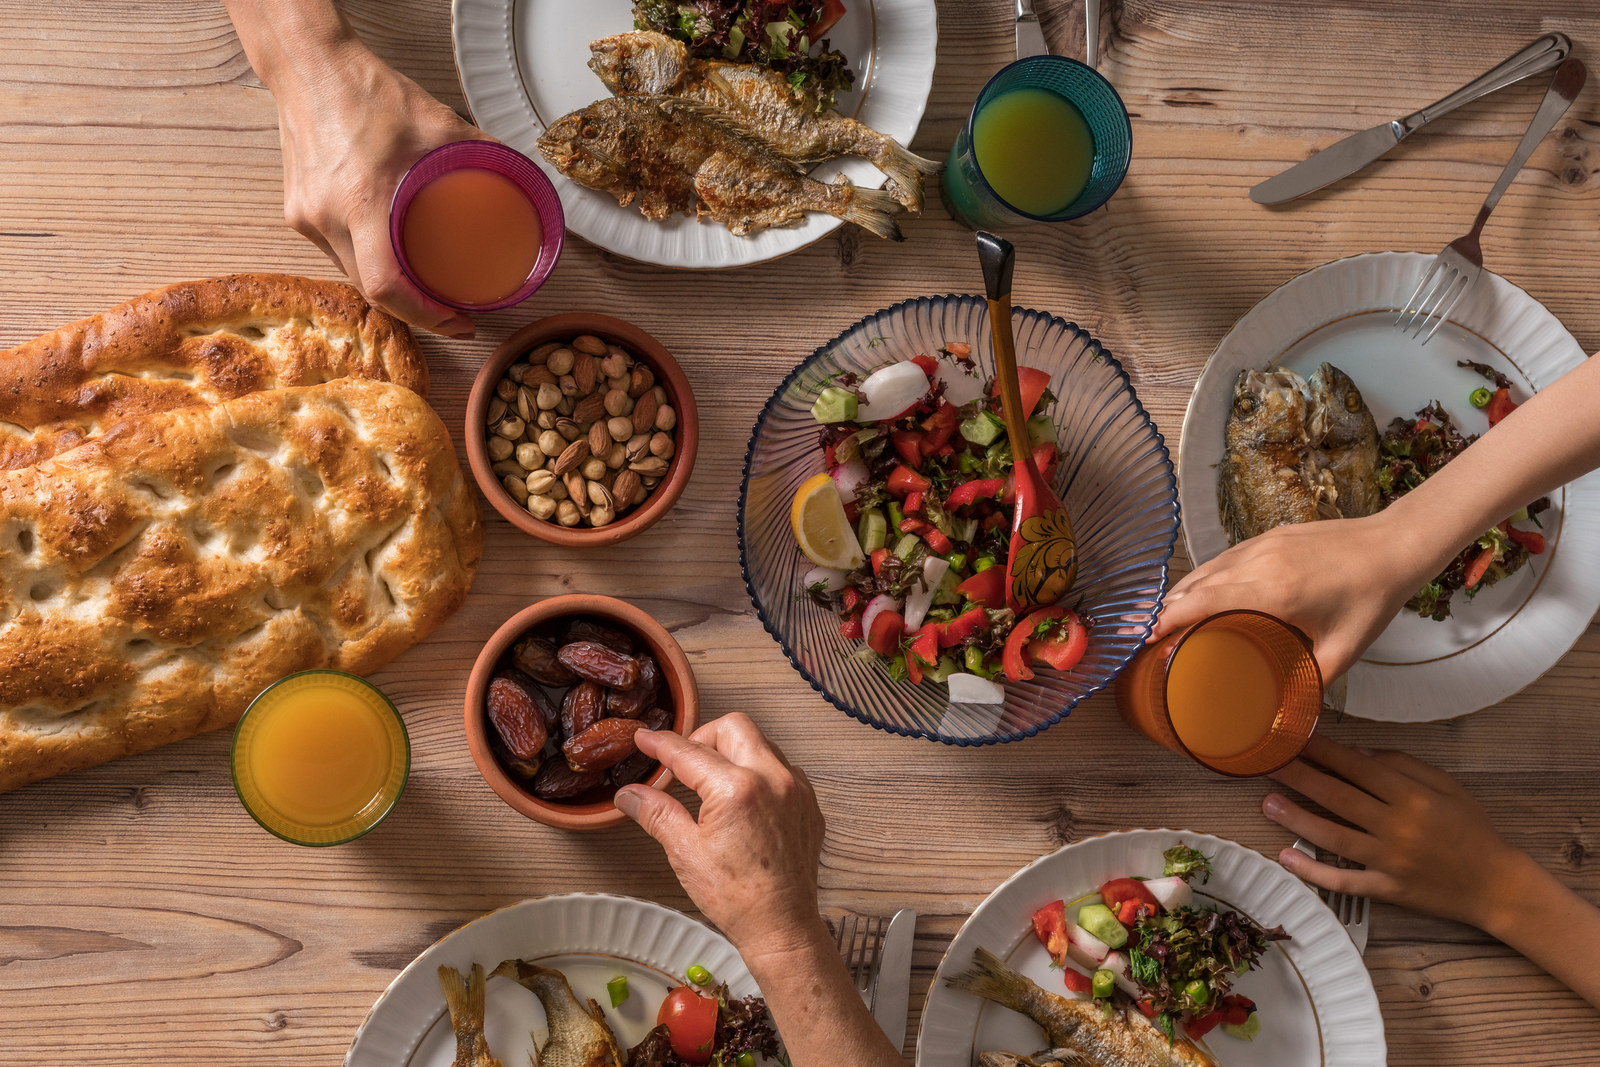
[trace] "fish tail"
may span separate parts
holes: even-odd
[[[446,966],[440,966],[437,971],[445,996],[449,1011],[453,1020],[467,1010],[468,1002],[468,988],[460,972],[454,968]]]
[[[946,980],[948,986],[992,1001],[1013,1010],[1026,1013],[1025,997],[1031,983],[1024,976],[1010,968],[992,952],[979,946],[974,952],[973,966],[966,971]]]
[[[481,965],[473,963],[466,979],[454,968],[444,966],[438,967],[438,974],[444,993],[454,1029],[459,1033],[481,1027],[485,1012],[485,972]]]
[[[905,238],[894,216],[901,206],[895,195],[884,191],[856,187],[851,189],[852,194],[845,204],[841,217],[882,238],[902,242]]]
[[[920,212],[924,198],[924,176],[938,174],[944,168],[940,162],[918,156],[890,138],[885,138],[885,152],[875,161],[890,179],[890,188],[895,191],[897,201],[912,212]]]

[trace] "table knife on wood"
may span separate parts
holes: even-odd
[[[907,1034],[912,957],[917,913],[911,909],[901,909],[892,917],[885,939],[871,999],[872,1014],[898,1052],[903,1049]]]
[[[1565,34],[1554,32],[1542,36],[1505,61],[1444,98],[1410,115],[1349,135],[1251,189],[1249,195],[1257,204],[1279,204],[1322,188],[1370,164],[1402,140],[1432,120],[1489,93],[1560,64],[1570,52],[1573,44]]]
[[[1033,9],[1033,0],[1016,0],[1016,59],[1022,59],[1032,56],[1049,54],[1039,21]]]

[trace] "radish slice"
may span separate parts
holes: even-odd
[[[1004,690],[1000,685],[973,674],[965,673],[954,673],[947,678],[951,703],[1000,704],[1004,703]]]
[[[921,585],[908,594],[905,607],[906,630],[908,635],[914,632],[922,626],[936,591],[949,569],[949,562],[939,557],[928,557],[924,563]]]
[[[860,384],[859,389],[862,399],[857,416],[857,422],[881,421],[898,417],[916,405],[928,392],[930,385],[927,375],[913,362],[901,362],[888,365],[874,372]]]
[[[1169,876],[1144,882],[1144,887],[1152,894],[1166,911],[1191,904],[1194,896],[1193,890],[1183,878],[1176,876]]]
[[[1122,953],[1118,951],[1113,951],[1099,964],[1099,968],[1111,971],[1114,977],[1115,986],[1136,1000],[1144,995],[1136,983],[1128,976],[1128,958]]]
[[[842,502],[847,504],[855,501],[860,486],[870,479],[869,471],[861,460],[855,459],[835,467],[830,473],[840,494]]]
[[[1105,943],[1079,926],[1068,921],[1063,928],[1068,940],[1067,956],[1072,960],[1082,966],[1092,970],[1100,966],[1101,961],[1109,955],[1112,950]]]
[[[807,590],[821,582],[825,592],[837,592],[847,586],[848,572],[838,569],[819,566],[809,570],[803,575],[802,584]]]
[[[880,613],[885,610],[899,611],[901,606],[900,602],[889,596],[881,594],[872,598],[867,604],[862,617],[862,630],[864,634],[870,634],[872,630],[872,624]]]
[[[954,405],[959,407],[983,396],[983,380],[981,375],[968,375],[964,369],[942,361],[936,377],[945,384],[944,398]]]

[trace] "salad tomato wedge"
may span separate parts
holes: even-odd
[[[700,1065],[709,1063],[714,1046],[719,1004],[716,998],[704,996],[687,985],[674,988],[663,1001],[658,1011],[657,1025],[668,1027],[673,1052],[687,1064]]]

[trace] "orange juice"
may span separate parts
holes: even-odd
[[[279,836],[303,844],[334,844],[366,832],[384,816],[402,789],[409,764],[409,745],[399,716],[380,692],[359,678],[333,671],[310,671],[288,677],[265,691],[249,708],[236,733],[233,756],[235,784],[242,802],[260,823]]]
[[[424,287],[445,301],[464,306],[488,305],[509,297],[521,287],[537,265],[542,233],[536,208],[512,180],[496,172],[476,167],[466,167],[441,173],[418,191],[404,213],[402,239],[407,265]]]
[[[1269,734],[1283,699],[1283,681],[1276,662],[1268,649],[1252,635],[1235,629],[1207,628],[1196,631],[1177,648],[1168,667],[1166,699],[1172,727],[1185,747],[1201,758],[1225,758],[1239,755],[1258,745]]]

